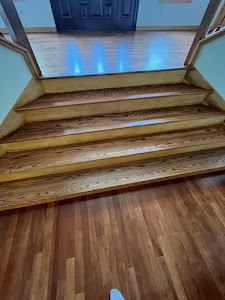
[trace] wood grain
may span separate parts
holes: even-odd
[[[92,141],[129,136],[139,135],[176,130],[182,129],[186,129],[219,124],[223,122],[225,118],[224,112],[220,110],[203,105],[188,106],[171,108],[166,108],[144,111],[116,114],[62,120],[31,123],[26,124],[15,132],[0,140],[0,142],[6,150],[20,150],[40,148]]]
[[[80,198],[76,201],[72,200],[3,212],[0,215],[0,232],[1,240],[0,257],[1,261],[0,284],[0,294],[3,299],[16,300],[47,300],[52,299],[65,300],[72,299],[101,300],[109,299],[109,290],[117,287],[126,299],[196,299],[224,299],[224,279],[225,226],[224,211],[225,177],[224,172],[207,176],[197,176],[186,179],[148,185],[144,187],[132,188]]]
[[[1,157],[6,153],[5,149],[1,146],[0,147],[0,157]]]
[[[201,89],[197,87],[184,84],[172,84],[170,85],[166,85],[146,86],[110,89],[77,92],[69,93],[47,94],[28,104],[17,109],[18,112],[22,112],[27,122],[33,122],[86,116],[106,114],[116,113],[141,110],[146,110],[156,108],[192,105],[202,103],[210,91]]]
[[[225,147],[225,129],[224,125],[220,125],[194,130],[179,131],[174,133],[170,133],[119,139],[106,142],[102,142],[59,147],[28,151],[13,152],[6,155],[0,160],[0,182],[40,176],[78,170],[96,168],[94,167],[110,166],[122,163],[177,154],[209,149],[213,149],[221,147]]]
[[[148,70],[159,70],[179,68],[183,68],[185,59],[195,35],[195,31],[175,31],[174,28],[170,31],[164,31],[162,27],[162,31],[146,31],[106,33],[107,32],[77,33],[69,33],[59,34],[55,33],[47,34],[28,34],[28,37],[43,74],[44,77],[84,75],[111,73],[132,72]]]
[[[211,150],[195,152],[179,155],[139,161],[113,167],[98,168],[85,171],[79,171],[72,173],[66,173],[58,175],[43,176],[38,178],[13,181],[6,184],[0,182],[0,210],[6,210],[20,207],[33,205],[51,201],[66,199],[87,194],[91,194],[103,191],[116,189],[132,185],[136,185],[145,183],[165,180],[216,171],[225,169],[225,148],[220,148]]]
[[[18,108],[18,111],[30,110],[46,108],[60,107],[78,105],[85,104],[100,103],[104,103],[117,101],[118,102],[126,100],[132,100],[144,98],[155,98],[173,96],[181,95],[185,94],[192,95],[196,93],[198,94],[210,92],[195,86],[181,83],[179,84],[153,85],[128,87],[120,88],[108,89],[104,89],[88,91],[73,92],[69,93],[46,94],[33,101],[30,103]],[[164,99],[167,100],[168,98]]]
[[[184,67],[179,69],[161,70],[148,71],[130,72],[117,73],[102,75],[102,74],[82,76],[59,77],[53,78],[46,78],[40,79],[47,94],[48,93],[57,93],[79,91],[98,89],[100,89],[126,87],[141,86],[145,85],[168,84],[178,83],[182,83],[187,70]]]

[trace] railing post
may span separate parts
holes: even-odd
[[[1,16],[10,36],[14,42],[27,49],[28,50],[33,61],[35,67],[37,71],[37,74],[41,75],[41,71],[38,64],[28,39],[23,26],[20,19],[14,4],[12,0],[0,0],[0,16]]]
[[[191,59],[192,58],[197,46],[198,42],[205,37],[208,31],[210,26],[217,11],[222,0],[210,0],[210,1],[207,8],[202,20],[202,21],[198,29],[194,40],[191,47],[184,64],[185,65],[187,66],[190,65]]]

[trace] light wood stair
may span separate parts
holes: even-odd
[[[93,193],[135,185],[158,181],[167,180],[197,174],[206,173],[225,169],[225,147],[220,149],[197,152],[154,159],[135,162],[129,164],[82,171],[65,173],[58,175],[45,176],[36,178],[14,181],[7,183],[0,183],[0,193],[1,205],[0,209],[3,210],[19,207],[39,204],[45,202],[70,198]]]
[[[0,160],[0,210],[8,209],[68,198],[86,194],[138,184],[162,180],[225,169],[225,112],[215,108],[204,105],[204,99],[211,91],[181,83],[175,84],[128,87],[99,90],[81,91],[53,94],[47,94],[16,110],[23,113],[27,121],[22,127],[0,140],[1,147],[7,152]]]
[[[164,132],[167,131],[180,130],[214,125],[222,123],[225,118],[225,112],[219,110],[205,105],[194,105],[192,106],[186,106],[156,109],[126,113],[102,115],[93,116],[42,122],[27,123],[19,129],[1,140],[2,147],[9,151],[13,151],[35,149],[79,143],[90,142],[101,140],[124,137]]]
[[[213,149],[221,147],[225,147],[225,126],[218,125],[199,129],[180,131],[155,135],[139,136],[114,140],[110,140],[106,142],[88,143],[77,145],[73,145],[50,148],[46,148],[32,151],[24,151],[8,153],[4,158],[0,166],[0,182],[59,173],[78,170],[118,164],[132,161],[190,152],[208,149]]]
[[[210,91],[205,90],[201,88],[181,83],[179,84],[173,84],[149,86],[142,86],[119,88],[98,90],[84,91],[50,94],[46,94],[35,101],[18,108],[17,111],[22,112],[26,120],[30,122],[42,121],[95,115],[99,115],[115,113],[136,111],[178,106],[192,105],[202,103],[204,99]]]

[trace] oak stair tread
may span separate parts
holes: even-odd
[[[0,181],[14,180],[20,178],[25,178],[39,176],[56,173],[67,172],[69,167],[73,166],[78,169],[90,168],[101,165],[103,161],[106,166],[105,160],[108,160],[108,164],[114,164],[124,160],[130,161],[133,160],[138,160],[141,155],[146,157],[146,155],[158,157],[164,155],[170,151],[175,154],[176,151],[189,152],[193,151],[193,147],[199,147],[202,149],[215,148],[221,146],[225,146],[225,126],[223,125],[204,127],[204,128],[180,131],[171,133],[155,134],[144,136],[136,136],[129,138],[113,140],[106,142],[101,142],[89,143],[59,147],[48,148],[30,151],[29,150],[9,153],[0,159]]]
[[[220,148],[211,150],[196,152],[185,154],[140,161],[118,166],[101,168],[57,175],[45,176],[36,178],[13,181],[6,184],[0,182],[0,210],[4,210],[47,202],[51,201],[64,199],[82,195],[120,188],[128,186],[158,181],[171,179],[179,177],[216,171],[225,169],[225,148]]]
[[[0,144],[4,144],[39,139],[43,139],[51,137],[67,136],[70,135],[84,133],[92,133],[107,130],[136,127],[137,131],[140,126],[172,123],[173,122],[197,120],[206,118],[225,117],[225,112],[215,108],[203,105],[192,105],[190,106],[186,106],[166,108],[155,109],[125,113],[88,117],[84,117],[69,119],[40,122],[27,123],[17,130],[0,140]]]
[[[19,111],[47,108],[61,107],[84,104],[97,103],[103,103],[115,101],[129,100],[141,98],[147,98],[167,96],[173,96],[183,94],[202,94],[207,94],[212,91],[197,87],[182,83],[178,84],[154,85],[132,87],[116,88],[97,90],[84,91],[49,94],[42,96],[34,101],[16,109]]]

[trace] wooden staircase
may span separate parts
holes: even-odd
[[[211,91],[181,83],[146,86],[136,86],[120,88],[111,88],[83,91],[75,91],[47,94],[17,110],[24,115],[27,123],[14,132],[0,140],[1,147],[7,152],[0,160],[0,210],[3,210],[73,197],[133,185],[162,180],[225,169],[225,127],[223,123],[225,119],[225,112],[204,104],[204,99]]]

